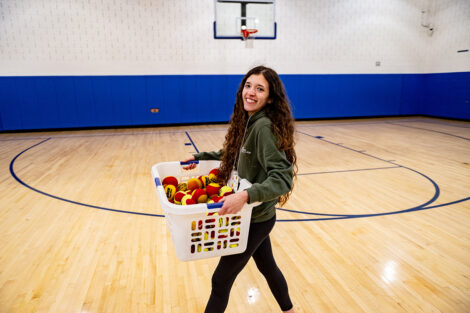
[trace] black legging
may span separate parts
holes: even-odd
[[[237,276],[245,266],[252,256],[258,268],[266,279],[270,288],[282,311],[290,310],[293,306],[288,293],[288,287],[285,278],[276,263],[273,256],[269,234],[275,223],[277,217],[273,217],[271,220],[259,223],[252,223],[250,227],[247,245],[247,249],[243,253],[221,257],[218,265],[212,277],[212,289],[210,297],[204,313],[213,313],[224,312],[228,303],[230,291]]]

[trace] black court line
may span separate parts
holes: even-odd
[[[34,191],[49,197],[59,200],[74,204],[88,207],[103,210],[121,213],[125,213],[139,215],[155,217],[164,217],[164,215],[138,212],[114,209],[98,206],[83,203],[67,199],[50,194],[37,189],[29,185],[24,182],[15,174],[14,169],[14,163],[22,154],[31,149],[51,139],[52,138],[48,138],[24,150],[14,157],[10,163],[10,172],[14,179],[22,185]]]
[[[430,119],[426,119],[419,121],[410,121],[406,120],[396,121],[401,123],[420,122],[434,125],[438,125],[451,127],[466,128],[470,128],[470,126],[449,124],[453,121],[446,122],[441,119],[437,118],[428,118]],[[464,123],[469,123],[470,121],[455,121],[455,123],[463,124]],[[444,121],[442,122],[437,122],[439,121]]]
[[[88,134],[90,135],[81,134],[83,135],[77,134],[50,136],[40,136],[24,138],[14,138],[0,139],[0,142],[5,141],[14,141],[37,140],[42,140],[46,138],[57,139],[81,138],[104,137],[126,136],[145,135],[173,134],[178,134],[187,133],[187,131],[182,129],[182,130],[155,131],[143,132],[116,133],[114,134]],[[227,129],[220,128],[218,129],[212,129],[209,131],[226,131]],[[207,132],[207,129],[203,130],[191,130],[191,132]],[[74,131],[72,128],[70,131]]]
[[[364,150],[358,150],[351,148],[348,147],[341,143],[337,143],[324,139],[324,137],[322,136],[317,136],[311,135],[307,133],[303,133],[303,132],[298,131],[296,132],[313,138],[318,139],[324,142],[335,145],[348,150],[365,155],[366,156],[391,164],[395,165],[396,166],[401,166],[397,164],[396,164],[391,161],[387,160],[365,153]]]
[[[7,139],[0,139],[0,142],[13,141],[21,141],[34,140],[38,140],[51,139],[52,137],[45,136],[43,137],[39,137],[23,138],[19,138],[13,139],[15,138]]]
[[[397,124],[397,123],[388,122],[388,124],[404,127],[416,129],[423,130],[427,131],[432,132],[438,133],[450,136],[470,141],[470,138],[468,138],[456,135],[453,134],[440,131],[432,130],[430,129],[413,126]]]
[[[45,136],[41,136],[28,138],[18,138],[0,139],[0,142],[5,141],[13,141],[36,140],[41,140],[47,138],[66,138],[64,139],[73,138],[104,137],[121,136],[138,135],[159,134],[188,133],[184,130],[174,130],[172,131],[159,131],[122,133],[116,134],[109,134],[71,135]],[[470,126],[465,126],[453,125],[441,123],[436,123],[432,121],[420,120],[401,120],[396,122],[383,121],[371,122],[361,122],[359,121],[355,123],[351,122],[339,123],[325,123],[310,125],[297,125],[296,128],[309,128],[329,126],[348,126],[352,125],[359,126],[375,124],[392,124],[400,126],[403,126],[405,125],[393,124],[398,122],[401,123],[424,122],[436,125],[443,125],[453,127],[470,128]],[[226,131],[226,128],[218,128],[216,129],[210,129],[210,131]],[[199,132],[207,132],[207,128],[203,130],[191,130],[192,133]],[[74,131],[78,132],[81,130],[76,130],[70,129],[70,131]],[[193,124],[188,126],[194,126]],[[404,126],[406,127],[412,127],[410,126]],[[433,130],[425,129],[431,131]],[[316,121],[312,121],[313,123]]]
[[[14,138],[0,139],[0,142],[5,141],[14,141],[37,140],[42,140],[46,138],[57,139],[82,138],[105,137],[127,136],[144,135],[172,134],[178,134],[187,133],[187,131],[182,129],[182,130],[155,131],[143,132],[114,133],[114,134],[72,134],[68,135],[46,136],[39,136],[24,138]],[[190,132],[207,132],[207,130],[193,130]],[[211,129],[211,131],[226,131],[226,129]],[[74,131],[73,129],[69,131]]]
[[[186,133],[188,132],[184,130],[163,131],[159,131],[155,131],[143,132],[136,132],[112,134],[91,134],[87,135],[83,134],[77,134],[50,136],[39,136],[27,138],[16,138],[0,139],[0,142],[5,141],[13,141],[36,140],[42,140],[46,138],[56,139],[59,138],[78,138],[101,137],[126,136],[133,135],[163,134]],[[309,128],[321,126],[329,126],[352,125],[357,125],[382,124],[387,123],[387,121],[367,122],[362,122],[358,121],[358,123],[346,122],[348,123],[339,123],[311,125],[299,125],[295,127],[300,128]],[[210,131],[226,131],[228,128],[216,128],[214,129],[210,129]],[[207,129],[203,129],[199,130],[189,130],[193,133],[200,132],[207,132]],[[81,130],[68,129],[70,131],[79,132],[83,130]],[[84,130],[85,131],[94,131],[92,130]],[[46,132],[54,132],[50,130]],[[402,122],[408,122],[406,121],[399,121]],[[193,125],[187,125],[190,126],[195,126]]]
[[[33,139],[40,140],[45,138],[58,139],[82,138],[105,137],[129,136],[142,135],[165,134],[171,134],[182,133],[186,132],[184,130],[178,131],[174,130],[176,131],[164,131],[158,132],[160,131],[150,132],[127,133],[113,134],[100,134],[78,135],[80,134],[74,135],[73,134],[69,135],[47,136],[41,137],[22,138],[14,139],[7,139],[1,140],[0,138],[0,142],[2,141],[29,140]]]
[[[370,168],[359,169],[347,170],[329,171],[320,172],[306,173],[298,173],[297,176],[312,175],[322,174],[341,173],[347,172],[364,171],[374,170],[389,169],[402,168],[402,166],[391,166],[393,167],[388,167]]]

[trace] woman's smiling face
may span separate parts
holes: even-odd
[[[254,74],[249,76],[245,83],[244,88],[242,93],[244,108],[250,116],[263,108],[266,104],[270,102],[269,95],[269,84],[265,78],[262,74]]]

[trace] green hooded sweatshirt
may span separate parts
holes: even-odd
[[[237,169],[240,177],[248,180],[253,185],[247,191],[249,195],[249,203],[258,202],[263,203],[253,208],[251,220],[254,223],[263,222],[271,219],[276,214],[275,207],[278,198],[291,190],[293,177],[293,166],[286,158],[285,151],[280,151],[277,147],[277,139],[273,132],[271,120],[265,114],[263,110],[261,110],[252,115],[248,120],[248,124],[244,141],[240,153],[240,158]],[[205,152],[194,154],[195,160],[220,160],[223,152],[220,150],[216,152]]]

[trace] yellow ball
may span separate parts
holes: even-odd
[[[186,195],[181,199],[181,203],[182,205],[186,205],[195,204],[195,201],[193,200],[191,195]]]
[[[210,171],[208,176],[211,182],[216,183],[218,178],[218,169],[213,169]]]
[[[183,183],[185,182],[178,184],[177,188],[179,192],[180,191],[184,191],[188,189],[187,183]]]
[[[211,181],[210,182],[209,176],[205,175],[204,176],[200,176],[199,179],[201,181],[202,187],[200,188],[205,188]]]
[[[219,196],[224,196],[229,195],[233,193],[233,190],[228,186],[224,186],[220,188],[219,192]]]
[[[173,200],[174,197],[176,192],[176,187],[173,185],[166,185],[164,189],[168,200]]]
[[[197,178],[192,178],[188,180],[187,185],[188,190],[190,190],[192,191],[199,188],[202,188],[202,182]]]

